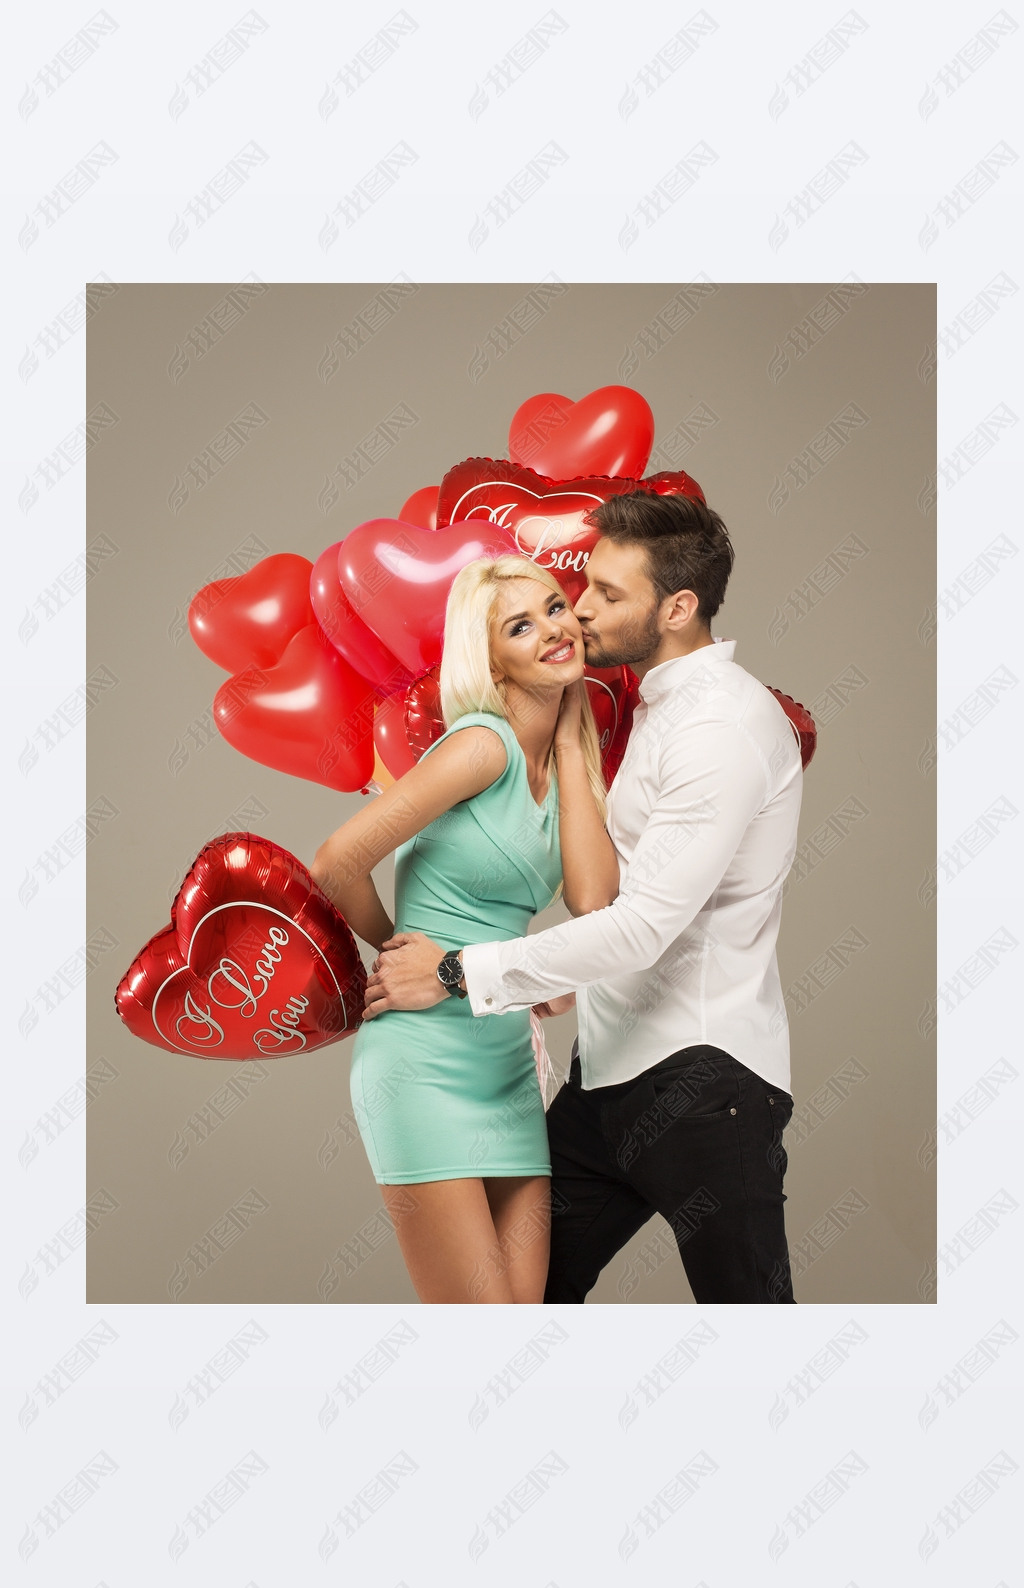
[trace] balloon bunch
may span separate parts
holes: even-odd
[[[582,521],[589,511],[612,496],[640,490],[704,497],[698,484],[683,471],[643,475],[654,439],[654,415],[644,398],[628,387],[608,385],[577,401],[545,392],[529,398],[511,419],[508,459],[468,458],[447,471],[439,486],[419,489],[403,504],[397,519],[378,518],[359,525],[312,563],[292,552],[269,555],[244,575],[207,585],[193,600],[188,617],[193,638],[207,656],[231,674],[214,697],[213,718],[227,742],[256,761],[340,791],[384,787],[404,774],[443,730],[438,685],[446,601],[457,571],[474,559],[516,553],[553,572],[573,604],[586,588],[585,566],[599,533]],[[609,783],[625,751],[638,685],[629,667],[585,668],[585,676],[599,731],[605,775]]]

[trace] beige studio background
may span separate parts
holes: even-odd
[[[89,1239],[89,1302],[416,1302],[354,1126],[348,1092],[350,1040],[305,1057],[250,1066],[170,1056],[131,1037],[113,1013],[113,987],[141,946],[163,924],[185,869],[208,838],[248,827],[310,861],[319,842],[364,801],[266,769],[235,752],[213,730],[209,706],[224,676],[190,641],[184,617],[195,590],[276,550],[312,559],[366,518],[397,515],[404,498],[468,455],[506,456],[509,419],[525,396],[548,389],[574,396],[619,381],[641,390],[657,416],[654,469],[685,467],[731,527],[738,563],[714,632],[736,640],[740,664],[813,708],[820,746],[805,781],[800,851],[788,887],[778,956],[792,1022],[794,1118],[788,1133],[787,1222],[799,1303],[924,1303],[934,1301],[934,440],[934,288],[925,285],[524,285],[120,286],[94,299],[89,327],[89,853],[90,908],[88,1190],[110,1208]],[[667,1225],[657,1217],[611,1263],[589,1300],[610,1305],[692,1302]],[[567,1065],[575,1015],[546,1023],[553,1060]],[[216,438],[242,414],[246,445],[232,449]],[[392,911],[392,862],[375,874],[381,896]],[[536,919],[535,931],[564,918],[560,904]]]

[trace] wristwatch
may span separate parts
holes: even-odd
[[[451,950],[444,955],[437,967],[437,976],[448,993],[463,998],[467,996],[466,992],[460,988],[458,984],[464,976],[464,968],[459,958],[459,950]]]

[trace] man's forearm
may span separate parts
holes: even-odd
[[[623,903],[621,896],[614,904],[522,938],[467,946],[461,953],[468,995],[475,1015],[504,1013],[529,1008],[552,997],[562,996],[613,974],[619,974],[653,965],[665,948],[664,936]]]

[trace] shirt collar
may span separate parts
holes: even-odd
[[[712,663],[729,662],[733,660],[736,641],[715,639],[712,645],[700,647],[689,654],[672,658],[651,668],[639,682],[638,689],[641,700],[648,704],[652,704],[678,686],[687,675],[701,665]]]

